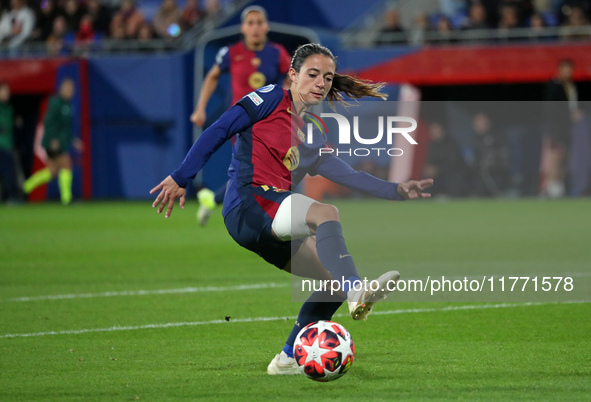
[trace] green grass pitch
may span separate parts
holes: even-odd
[[[227,400],[491,400],[587,400],[591,399],[591,296],[579,303],[400,303],[382,303],[366,322],[356,322],[343,315],[335,318],[351,332],[357,351],[350,373],[333,383],[316,383],[301,376],[277,377],[266,375],[266,366],[282,346],[301,304],[291,301],[289,277],[235,244],[224,229],[221,216],[215,215],[205,230],[195,223],[196,203],[189,203],[183,212],[177,207],[169,220],[155,213],[148,203],[85,203],[64,207],[53,203],[0,208],[0,401],[64,400],[192,400],[217,398]],[[431,266],[445,272],[454,267],[539,267],[542,272],[577,272],[583,280],[591,269],[591,203],[587,200],[551,202],[534,200],[514,201],[470,201],[392,203],[377,201],[339,201],[345,236],[360,271],[397,269],[408,278],[416,270]]]

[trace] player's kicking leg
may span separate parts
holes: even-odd
[[[299,370],[293,356],[293,345],[297,335],[302,328],[312,322],[320,320],[330,320],[345,299],[355,305],[350,315],[356,320],[365,319],[372,309],[374,304],[386,297],[390,285],[399,278],[398,272],[392,271],[380,276],[377,281],[370,282],[374,286],[357,291],[363,284],[358,275],[352,258],[346,247],[337,211],[333,206],[320,204],[300,194],[292,194],[281,203],[272,224],[273,233],[280,240],[287,241],[307,237],[307,238],[284,270],[299,276],[340,280],[344,293],[338,295],[322,291],[315,291],[304,304],[301,309],[296,322],[281,353],[277,355],[269,365],[267,370],[268,374],[298,374]],[[316,267],[316,273],[305,272],[305,267]]]
[[[361,282],[355,291],[355,286],[348,292],[347,297],[349,310],[351,317],[355,320],[366,320],[368,316],[371,312],[375,303],[385,299],[389,293],[393,291],[400,276],[399,271],[390,271],[385,273],[375,280],[367,283],[366,286],[360,286],[364,284]]]
[[[315,203],[308,208],[305,221],[315,229],[317,257],[322,264],[330,273],[333,278],[342,284],[341,288],[346,293],[351,316],[354,320],[365,320],[372,310],[375,303],[386,298],[388,293],[394,290],[395,284],[400,275],[397,271],[389,271],[382,275],[376,280],[369,282],[361,281],[356,269],[353,259],[346,246],[337,210],[333,206]]]

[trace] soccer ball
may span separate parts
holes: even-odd
[[[337,379],[344,375],[351,367],[355,353],[353,340],[347,330],[339,324],[331,321],[319,321],[310,324],[303,328],[297,336],[294,345],[294,357],[297,364],[302,373],[312,380],[324,382],[332,381]]]

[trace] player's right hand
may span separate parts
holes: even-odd
[[[205,111],[196,110],[192,115],[191,114],[190,120],[195,126],[202,127],[205,123],[206,119],[206,115]]]
[[[170,175],[150,191],[152,195],[159,190],[161,191],[152,205],[153,208],[158,207],[158,213],[161,213],[168,203],[167,210],[165,214],[165,218],[168,218],[171,214],[174,205],[174,201],[178,198],[180,198],[179,206],[184,210],[186,189],[179,187],[172,177]]]

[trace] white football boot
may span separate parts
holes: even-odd
[[[289,358],[286,353],[282,351],[281,353],[276,355],[267,368],[267,373],[270,375],[291,375],[302,374],[294,358]]]
[[[197,220],[201,226],[206,226],[209,218],[213,212],[216,206],[215,199],[215,193],[207,188],[202,188],[197,194],[197,199],[199,203],[199,207],[197,213]]]
[[[399,280],[400,275],[398,271],[390,271],[381,275],[378,279],[374,280],[374,289],[376,281],[379,285],[375,291],[371,291],[371,282],[367,282],[367,286],[365,286],[361,289],[357,290],[352,289],[348,292],[347,297],[348,304],[351,317],[355,320],[366,320],[368,315],[370,314],[375,303],[386,298],[389,293],[394,290],[394,283]],[[390,291],[387,285],[390,281]]]

